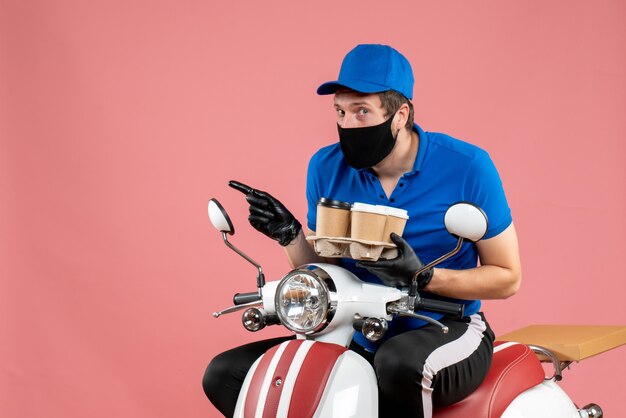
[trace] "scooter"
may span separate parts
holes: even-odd
[[[448,328],[432,318],[418,314],[420,310],[438,312],[463,321],[465,305],[422,298],[414,285],[404,290],[364,282],[347,270],[332,264],[320,263],[304,265],[289,272],[281,280],[266,282],[261,266],[229,241],[228,236],[234,234],[234,226],[222,205],[214,198],[208,204],[209,218],[227,246],[257,268],[257,292],[234,294],[234,306],[214,313],[214,317],[243,310],[242,323],[245,329],[256,332],[270,325],[281,325],[296,334],[296,338],[273,347],[256,361],[247,374],[238,399],[234,418],[269,417],[293,418],[324,417],[344,418],[351,417],[366,418],[378,416],[378,399],[377,380],[372,366],[362,357],[347,348],[356,329],[372,342],[383,338],[393,316],[407,316],[421,319],[438,326],[445,334]],[[496,342],[492,365],[485,380],[475,392],[460,402],[434,411],[434,418],[472,417],[477,418],[598,418],[604,416],[601,408],[593,403],[579,409],[557,383],[562,377],[562,369],[572,361],[579,361],[550,348],[548,344],[540,345],[510,341],[502,337]],[[487,217],[481,209],[470,203],[463,202],[450,206],[444,217],[445,228],[458,240],[456,248],[423,268],[428,269],[457,254],[464,240],[479,241],[487,231]],[[619,338],[610,338],[612,346],[599,348],[602,352],[625,343],[626,327],[618,327]],[[553,363],[554,375],[547,377],[539,359]],[[526,338],[523,332],[518,337]],[[616,330],[610,330],[613,337]]]

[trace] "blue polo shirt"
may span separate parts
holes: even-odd
[[[419,134],[419,146],[413,170],[402,175],[390,197],[386,195],[375,173],[370,169],[355,169],[348,165],[344,158],[338,143],[322,148],[311,158],[308,169],[306,191],[308,206],[307,221],[309,229],[316,231],[317,201],[322,197],[354,203],[358,202],[391,206],[407,210],[409,217],[402,237],[408,241],[425,265],[456,247],[456,239],[447,233],[443,221],[445,212],[451,204],[461,201],[471,202],[481,207],[487,215],[489,226],[484,239],[497,236],[513,222],[499,175],[488,153],[473,145],[440,133],[425,132],[416,124],[414,130]],[[464,243],[460,252],[438,266],[453,269],[475,268],[479,259],[475,243]],[[392,320],[387,338],[405,330],[422,326],[425,322],[403,317]],[[379,279],[366,270],[356,267],[353,259],[342,258],[342,265],[363,280],[369,282],[380,283]],[[480,300],[458,300],[441,297],[423,292],[423,296],[436,299],[456,301],[466,304],[465,313],[470,315],[479,311]],[[355,340],[368,349],[375,350],[378,344],[369,343],[360,333],[355,333]],[[437,319],[442,317],[438,314],[419,312]]]

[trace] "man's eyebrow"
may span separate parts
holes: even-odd
[[[350,102],[345,106],[349,107],[362,106],[374,107],[371,103],[363,101],[361,102]],[[334,103],[334,106],[337,107],[341,107],[341,105],[337,103]]]

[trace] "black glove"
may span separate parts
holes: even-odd
[[[356,266],[365,268],[371,273],[377,276],[385,285],[395,287],[409,287],[416,272],[425,266],[424,265],[407,241],[397,234],[391,233],[391,239],[397,246],[399,254],[395,259],[387,260],[381,260],[374,262],[362,261],[357,263]],[[425,288],[431,280],[433,275],[433,269],[431,268],[420,274],[417,278],[418,290]]]
[[[284,207],[282,203],[268,193],[250,187],[242,183],[235,181],[229,181],[229,186],[245,194],[247,200],[250,205],[249,210],[250,211],[249,220],[250,224],[256,229],[271,238],[279,242],[280,246],[285,246],[291,243],[298,235],[301,230],[301,225],[289,211]]]

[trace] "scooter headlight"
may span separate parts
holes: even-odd
[[[282,279],[276,290],[275,303],[276,312],[283,325],[294,332],[308,334],[320,331],[329,323],[331,315],[331,300],[329,289],[325,281],[312,271],[302,270],[295,270]]]

